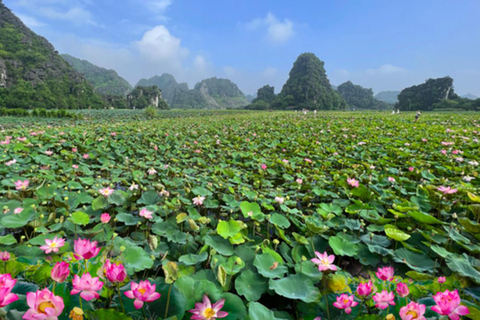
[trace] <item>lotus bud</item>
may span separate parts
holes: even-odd
[[[127,249],[126,248],[125,246],[121,246],[120,249],[121,252],[123,252]]]
[[[274,239],[273,242],[274,245],[278,245],[280,242],[278,239]]]
[[[43,219],[45,216],[44,214],[40,214],[40,216],[39,217]]]

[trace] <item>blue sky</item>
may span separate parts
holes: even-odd
[[[199,80],[213,76],[228,78],[237,83],[245,93],[255,93],[258,88],[266,84],[275,85],[276,92],[280,91],[297,56],[304,52],[313,52],[323,61],[331,83],[337,85],[348,80],[377,91],[400,90],[433,77],[452,76],[458,94],[472,93],[480,97],[480,0],[449,1],[439,0],[404,1],[366,0],[345,1],[225,0],[3,0],[5,4],[37,33],[47,38],[58,50],[114,70],[134,85],[140,78],[170,72],[179,80],[193,86]]]

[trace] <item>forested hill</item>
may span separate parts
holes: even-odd
[[[46,39],[33,32],[0,1],[0,107],[35,108],[63,108],[78,109],[91,107],[96,108],[104,106],[104,102],[99,95],[95,93],[92,85],[88,82],[66,62]]]
[[[87,61],[76,58],[67,54],[61,54],[62,58],[70,64],[74,69],[85,77],[94,87],[94,88],[98,93],[106,95],[115,95],[126,96],[133,88],[126,80],[118,75],[116,71],[103,68],[95,65]]]

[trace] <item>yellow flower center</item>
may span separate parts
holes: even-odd
[[[74,307],[71,311],[69,315],[69,319],[70,318],[73,320],[81,320],[85,319],[83,317],[84,313],[83,310],[77,307]]]
[[[147,290],[144,288],[140,288],[142,289],[138,289],[138,293],[139,291],[143,296]]]
[[[343,302],[345,304],[346,304],[350,301],[348,299],[344,299]]]
[[[38,312],[40,313],[47,314],[45,310],[47,309],[45,308],[55,308],[54,304],[53,304],[49,301],[45,301],[41,303],[40,303],[37,309]]]
[[[55,248],[57,245],[57,243],[53,242],[50,244],[50,247]]]
[[[208,319],[212,318],[216,314],[214,310],[212,308],[209,308],[205,309],[205,310],[203,315]]]
[[[418,315],[416,311],[412,310],[410,310],[406,313],[406,315],[410,315],[414,318],[411,319],[417,319]]]

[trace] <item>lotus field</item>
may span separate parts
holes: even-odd
[[[215,112],[153,120],[116,118],[105,111],[101,120],[41,122],[24,125],[10,120],[0,133],[0,319],[110,319],[248,319],[252,320],[335,319],[480,319],[480,114],[424,114],[414,125],[413,114],[390,115],[385,113]]]

